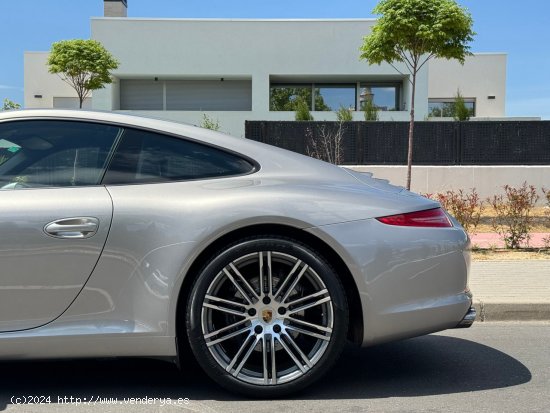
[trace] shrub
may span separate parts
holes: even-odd
[[[338,165],[342,163],[343,159],[343,152],[342,143],[345,126],[343,121],[339,121],[335,129],[327,128],[323,125],[316,128],[316,132],[315,137],[313,131],[308,127],[306,131],[307,143],[306,151],[309,156],[318,159]]]
[[[219,131],[220,127],[218,119],[215,119],[211,118],[205,114],[203,114],[203,118],[201,122],[200,127],[207,129],[209,129],[215,131]]]
[[[536,190],[533,186],[524,182],[523,185],[517,188],[506,185],[504,187],[504,194],[494,196],[488,200],[495,213],[495,216],[492,223],[494,229],[503,239],[507,248],[511,248],[515,249],[520,248],[522,242],[528,242],[530,238],[529,234],[533,224],[533,219],[531,213],[538,198]]]
[[[307,103],[303,98],[299,97],[295,99],[295,120],[298,121],[313,121],[314,119],[309,110],[308,104]]]
[[[340,122],[344,122],[351,121],[353,120],[353,116],[351,111],[343,106],[340,106],[340,107],[336,113],[337,119]]]
[[[465,103],[465,100],[458,89],[454,100],[453,107],[453,117],[455,121],[468,121],[470,118],[470,112]]]
[[[368,98],[364,101],[363,106],[364,115],[365,121],[378,121],[379,119],[378,111],[379,111],[378,107],[373,103],[373,100]]]
[[[439,201],[443,208],[449,212],[462,226],[468,233],[474,232],[481,219],[481,214],[483,207],[483,202],[474,188],[468,193],[461,189],[456,192],[454,191],[447,191],[443,193],[436,194],[432,199]]]

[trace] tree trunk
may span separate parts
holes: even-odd
[[[416,77],[416,68],[414,66],[412,76],[412,95],[411,100],[410,121],[408,139],[408,144],[407,167],[407,172],[406,189],[410,191],[411,183],[412,164],[413,152],[413,139],[414,133],[415,99]]]

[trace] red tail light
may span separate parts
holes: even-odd
[[[404,214],[400,214],[377,218],[378,221],[388,225],[415,227],[452,227],[452,224],[444,211],[440,208],[426,210],[413,212]]]

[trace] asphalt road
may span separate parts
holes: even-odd
[[[318,384],[289,400],[267,401],[241,399],[220,389],[194,367],[182,375],[172,364],[150,360],[104,360],[49,362],[20,362],[0,363],[0,411],[19,412],[202,412],[357,412],[550,412],[550,323],[478,323],[468,330],[455,330],[367,349],[347,348],[336,368]],[[44,405],[14,404],[29,396],[43,396]],[[95,399],[95,405],[76,404],[77,398],[81,401]],[[101,404],[106,400],[111,403],[116,400],[119,404]]]

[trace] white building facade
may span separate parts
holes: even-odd
[[[219,121],[222,130],[237,136],[244,136],[244,120],[294,120],[291,101],[299,96],[306,100],[316,120],[336,120],[335,111],[344,106],[352,112],[354,120],[363,120],[362,103],[368,97],[379,109],[379,120],[408,121],[411,98],[409,78],[387,64],[371,66],[359,58],[359,47],[375,23],[375,19],[320,20],[156,19],[115,17],[91,18],[92,38],[101,42],[122,64],[113,72],[114,83],[94,92],[91,104],[93,109],[136,113],[196,124],[206,115]],[[506,54],[485,54],[468,57],[464,66],[456,62],[435,60],[423,68],[417,77],[416,116],[418,120],[445,117],[447,107],[459,89],[476,118],[505,117]],[[56,76],[48,73],[46,65],[47,53],[31,52],[25,54],[25,107],[74,107],[75,92]],[[118,15],[125,16],[126,1],[120,1]],[[107,14],[111,12],[113,0],[105,1]],[[396,66],[403,73],[408,73],[403,65]]]

